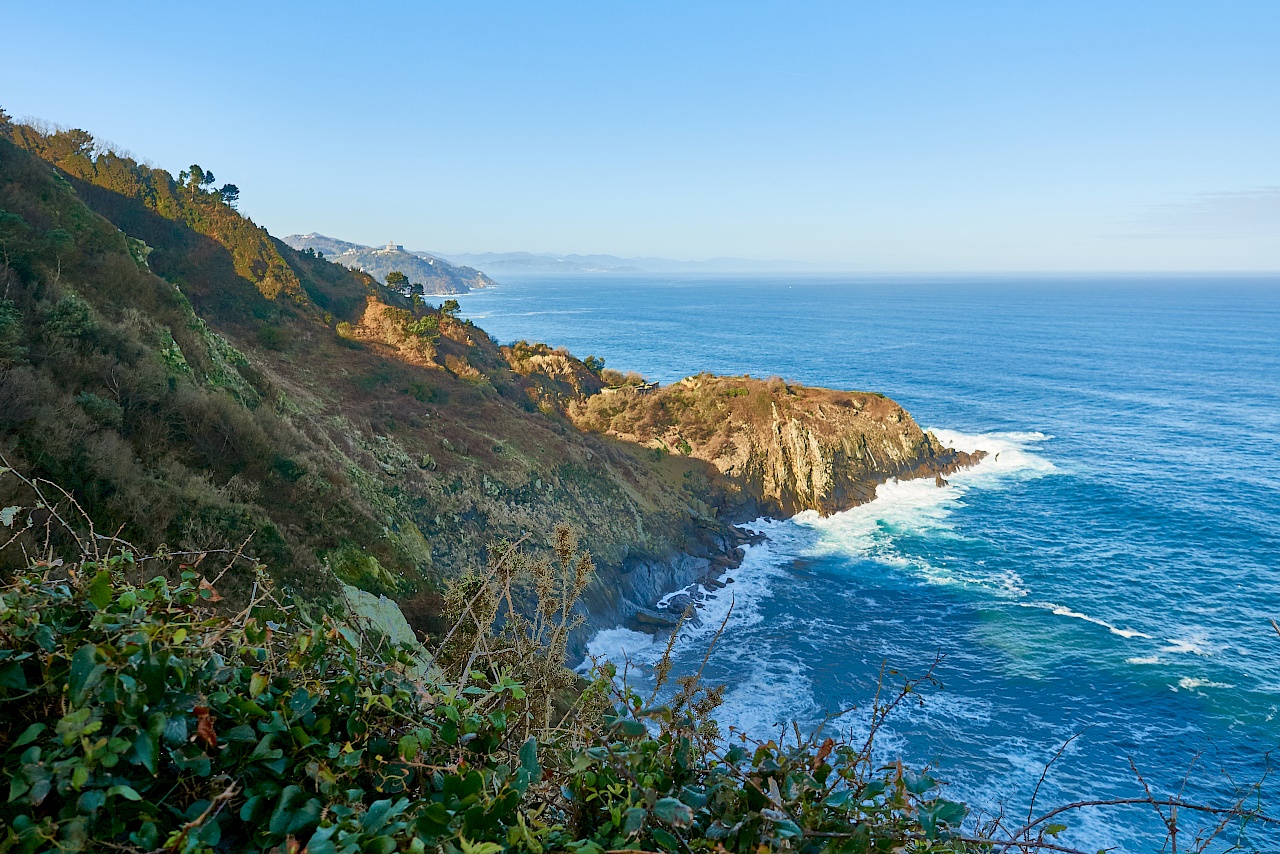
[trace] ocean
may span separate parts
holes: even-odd
[[[463,312],[500,341],[541,340],[664,383],[698,372],[779,376],[802,384],[884,392],[950,444],[990,455],[940,490],[930,480],[885,484],[874,502],[825,519],[813,514],[754,524],[768,537],[706,602],[701,629],[687,629],[675,648],[676,672],[696,669],[731,603],[732,612],[704,675],[728,688],[718,719],[760,738],[793,721],[812,728],[830,711],[860,707],[832,726],[858,732],[883,672],[886,689],[924,672],[938,654],[937,687],[891,718],[877,745],[883,758],[935,766],[950,795],[974,807],[1022,816],[1045,765],[1074,736],[1039,791],[1038,805],[1141,795],[1133,765],[1155,789],[1222,804],[1238,787],[1263,778],[1280,743],[1280,635],[1269,620],[1280,619],[1280,278],[1208,277],[507,277],[500,288],[462,296]],[[1069,815],[1063,844],[1157,851],[1163,828],[1150,808],[1091,808]],[[662,649],[648,636],[619,628],[602,632],[590,642],[593,653],[631,662],[638,683]],[[1280,833],[1253,827],[1246,839],[1261,850],[1280,850]],[[1280,786],[1262,786],[1271,813],[1280,812]]]

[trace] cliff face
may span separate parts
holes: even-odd
[[[945,447],[933,434],[923,431],[900,405],[878,394],[802,387],[776,380],[700,375],[660,389],[617,389],[587,399],[572,408],[574,419],[582,427],[711,463],[741,506],[769,515],[789,516],[807,509],[826,515],[867,502],[875,496],[876,485],[892,478],[937,477],[975,462],[983,456]]]

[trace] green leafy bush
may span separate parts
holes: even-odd
[[[0,752],[9,789],[0,811],[0,851],[84,850],[106,846],[125,851],[306,850],[310,852],[402,851],[495,852],[502,850],[599,852],[621,848],[754,851],[761,845],[811,851],[833,846],[822,830],[840,833],[839,850],[887,850],[888,842],[919,835],[925,850],[959,850],[946,831],[964,815],[961,806],[926,796],[934,782],[900,772],[872,781],[865,755],[847,746],[764,743],[721,751],[707,716],[719,698],[687,678],[671,702],[658,706],[615,684],[606,666],[562,713],[550,700],[574,680],[563,668],[564,637],[590,561],[562,531],[553,563],[538,563],[507,546],[494,566],[454,589],[449,599],[471,619],[458,621],[434,661],[327,616],[315,618],[275,600],[260,566],[262,595],[238,614],[224,612],[214,585],[191,565],[137,584],[157,562],[128,553],[66,566],[39,562],[4,587],[0,599]],[[537,588],[542,603],[528,616],[517,615],[510,592],[523,582]],[[500,630],[488,621],[503,609],[508,619]]]

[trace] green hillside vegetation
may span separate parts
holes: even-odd
[[[386,290],[369,277],[276,242],[214,192],[104,150],[82,131],[41,132],[5,121],[0,137],[0,238],[3,244],[0,374],[0,447],[16,467],[66,486],[102,527],[147,547],[235,548],[248,541],[284,584],[307,596],[331,596],[336,579],[397,598],[423,627],[433,619],[440,581],[482,561],[491,538],[543,532],[568,519],[591,528],[597,557],[610,569],[641,555],[712,551],[728,523],[691,518],[687,460],[654,459],[647,450],[575,429],[562,413],[563,401],[598,389],[596,377],[571,356],[558,353],[546,371],[500,347],[471,323]],[[252,581],[235,571],[222,584],[228,597],[245,596]]]

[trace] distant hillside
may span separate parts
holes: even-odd
[[[390,243],[382,247],[370,247],[312,233],[305,235],[291,235],[282,239],[286,244],[298,250],[312,250],[332,261],[348,268],[365,272],[385,284],[390,273],[397,272],[405,274],[412,285],[422,285],[421,293],[429,295],[443,295],[467,293],[474,288],[493,287],[496,283],[485,274],[469,267],[459,267],[428,253],[407,252],[400,246]],[[407,287],[402,290],[407,294],[414,292]]]
[[[313,232],[303,235],[293,235],[283,238],[284,242],[296,249],[301,250],[309,249],[326,257],[338,255],[350,251],[370,248],[364,245],[329,237]]]
[[[549,253],[507,252],[503,253],[455,253],[444,256],[454,264],[463,264],[483,270],[490,274],[514,273],[755,273],[817,271],[820,267],[804,262],[781,260],[760,260],[724,257],[698,261],[685,261],[656,257],[638,257],[626,258],[609,255],[561,255]]]

